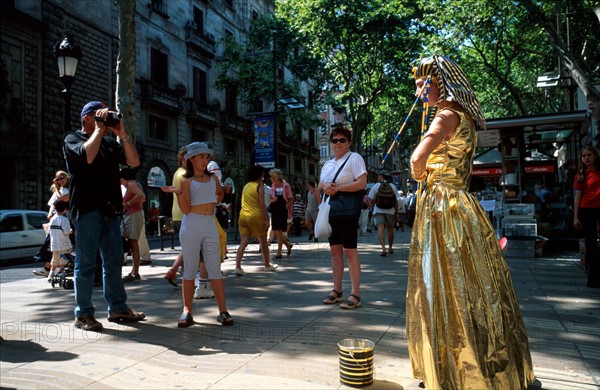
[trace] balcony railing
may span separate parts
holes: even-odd
[[[180,99],[180,93],[173,89],[155,84],[148,80],[141,80],[142,94],[142,105],[145,107],[150,106],[154,106],[172,111],[179,112],[183,109]]]
[[[185,40],[187,46],[200,51],[205,54],[210,56],[214,56],[216,51],[216,42],[215,37],[211,34],[206,34],[196,28],[192,25],[188,23],[185,28]]]
[[[246,131],[247,125],[249,125],[249,120],[243,117],[225,112],[220,112],[219,117],[221,126],[230,130],[234,130],[243,133]]]
[[[186,106],[186,114],[189,120],[202,120],[211,122],[216,123],[219,106],[217,105],[212,105],[208,103],[202,102],[193,98],[185,98]]]

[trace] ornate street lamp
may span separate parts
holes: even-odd
[[[56,43],[54,47],[54,53],[56,57],[59,70],[59,78],[63,82],[64,88],[61,92],[65,103],[64,110],[64,132],[71,131],[70,126],[69,119],[71,111],[71,97],[72,95],[71,86],[74,80],[78,64],[82,56],[82,52],[80,47],[74,43],[73,35],[69,33],[65,33],[65,37],[61,43]]]

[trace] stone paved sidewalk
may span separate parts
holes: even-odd
[[[283,259],[276,274],[263,272],[257,245],[251,245],[244,260],[245,277],[233,277],[235,245],[229,245],[230,257],[225,263],[227,304],[235,321],[234,327],[222,327],[216,322],[217,310],[214,299],[194,301],[195,326],[180,330],[175,326],[181,310],[180,290],[167,284],[162,276],[177,254],[177,250],[153,251],[153,265],[141,269],[143,281],[126,284],[131,307],[146,312],[147,320],[139,324],[119,325],[107,322],[101,287],[93,290],[97,317],[107,329],[101,334],[83,332],[72,327],[73,292],[52,287],[42,278],[1,284],[0,386],[4,388],[73,389],[145,388],[252,389],[335,389],[347,387],[340,384],[337,342],[345,338],[367,338],[375,343],[375,380],[372,389],[418,389],[418,381],[412,379],[405,335],[405,302],[409,232],[398,232],[395,255],[380,258],[375,234],[359,237],[362,267],[362,308],[344,311],[337,305],[323,305],[321,301],[331,288],[330,263],[327,243],[308,243],[305,237],[295,239],[292,257]],[[543,389],[598,389],[600,384],[600,291],[585,288],[585,274],[578,266],[577,254],[568,252],[543,258],[512,258],[508,260],[529,336],[535,373]],[[344,289],[347,296],[350,290],[346,274]]]

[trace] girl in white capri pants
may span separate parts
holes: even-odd
[[[215,219],[215,205],[221,202],[223,197],[223,190],[216,176],[206,170],[213,152],[205,142],[195,142],[188,145],[185,157],[186,161],[186,171],[181,182],[181,188],[173,187],[163,187],[163,191],[174,192],[177,196],[178,204],[184,215],[182,220],[180,232],[184,266],[182,287],[183,305],[183,312],[178,321],[178,327],[187,327],[193,325],[192,308],[195,286],[195,279],[198,266],[198,255],[201,251],[219,310],[217,321],[226,326],[233,325],[233,320],[227,310],[225,300],[224,283],[220,267],[220,250],[219,237]]]

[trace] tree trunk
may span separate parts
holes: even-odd
[[[135,17],[135,1],[127,0],[118,0],[119,12],[119,38],[120,42],[119,51],[117,59],[117,67],[116,106],[117,110],[123,114],[122,120],[126,131],[130,140],[135,144],[136,126],[135,103],[133,90],[134,90],[136,67],[136,40]]]

